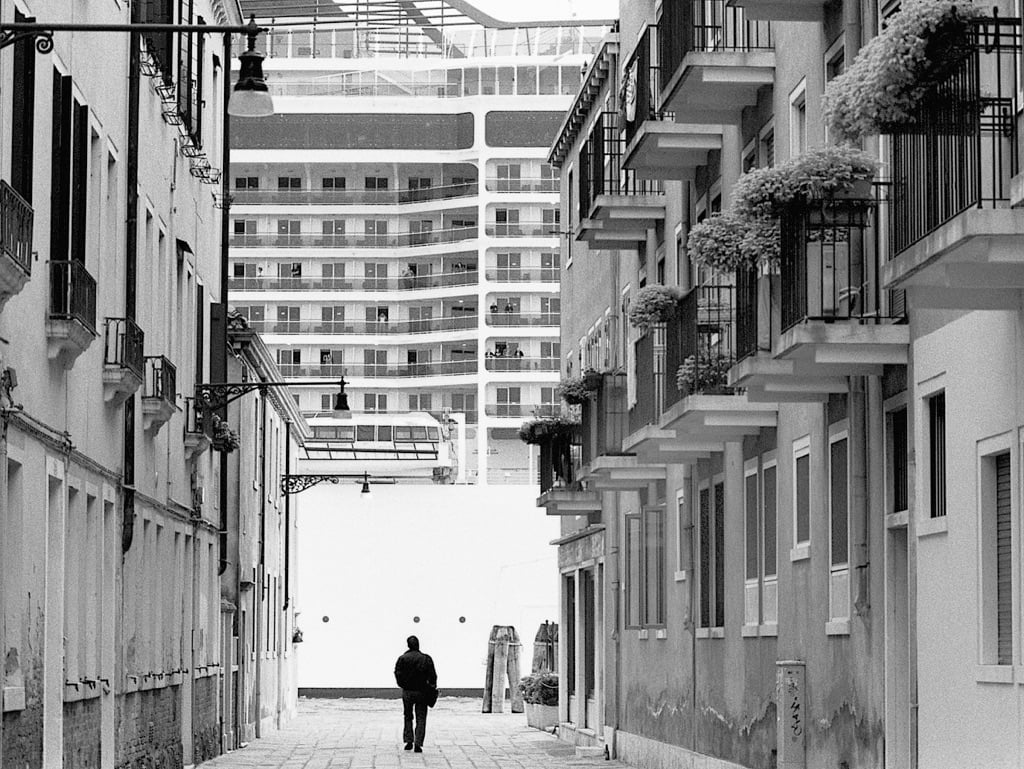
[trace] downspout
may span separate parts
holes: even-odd
[[[264,645],[263,608],[266,586],[265,559],[266,473],[265,460],[266,421],[265,406],[266,391],[261,391],[259,397],[259,445],[260,479],[259,550],[257,576],[258,580],[256,597],[255,618],[257,633],[256,661],[254,677],[255,734],[258,739],[262,736],[261,724],[262,718],[261,695],[262,658]]]
[[[230,136],[229,126],[230,118],[227,108],[231,93],[231,33],[224,33],[223,89],[222,162],[221,189],[222,202],[220,264],[220,290],[219,329],[215,325],[211,316],[211,340],[210,381],[227,383],[227,322],[229,242]],[[223,575],[228,563],[228,463],[225,454],[219,460],[219,498],[220,518],[218,575]],[[225,407],[218,412],[221,419],[226,419],[227,411]]]
[[[854,537],[853,560],[855,576],[854,614],[866,623],[870,622],[870,523],[867,511],[867,493],[868,439],[869,435],[866,392],[865,388],[866,378],[861,376],[852,376],[849,381],[850,402],[848,411],[851,441],[850,448],[850,499],[851,531]]]
[[[862,34],[862,24],[861,15],[864,5],[875,5],[875,0],[868,3],[862,3],[855,0],[844,0],[843,5],[844,53],[844,66],[848,69],[856,57],[861,46]]]
[[[290,503],[290,494],[284,492],[284,515],[285,519],[284,546],[284,563],[283,567],[284,575],[284,597],[282,609],[287,610],[290,605],[290,589],[289,584],[290,562],[290,530],[291,526]],[[285,458],[285,477],[291,474],[291,431],[294,424],[289,420],[285,420],[285,444],[284,448]],[[290,639],[284,639],[285,643],[290,643]]]
[[[687,479],[690,484],[689,493],[690,503],[687,507],[688,522],[686,528],[689,540],[690,568],[687,576],[689,599],[689,617],[691,676],[691,751],[697,753],[697,730],[698,724],[696,698],[697,691],[696,634],[696,622],[695,611],[697,604],[695,571],[698,563],[699,555],[696,551],[697,545],[694,529],[695,489],[691,479]]]

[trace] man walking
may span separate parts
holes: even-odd
[[[407,638],[408,650],[398,658],[394,671],[397,684],[401,687],[404,712],[404,749],[421,753],[425,735],[425,724],[428,706],[428,699],[432,691],[436,689],[437,677],[432,657],[419,651],[419,639],[414,635]],[[414,713],[416,722],[414,733],[413,722]]]

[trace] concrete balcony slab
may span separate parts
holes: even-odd
[[[644,230],[653,228],[665,220],[665,198],[663,194],[635,195],[602,194],[597,196],[591,206],[589,221],[601,223],[603,230],[623,231]]]
[[[709,152],[722,149],[722,126],[713,124],[685,124],[663,120],[646,120],[641,125],[628,145],[623,156],[623,167],[635,171],[640,178],[651,179],[688,179],[698,166],[706,165]]]
[[[632,229],[624,229],[607,226],[606,222],[590,219],[583,219],[576,230],[576,240],[586,242],[591,249],[602,250],[638,250],[641,244],[646,242],[647,236],[647,229],[639,226]]]
[[[761,20],[818,22],[822,21],[824,14],[824,0],[727,0],[727,6],[742,8],[747,19],[753,21]]]
[[[538,496],[536,506],[546,508],[546,514],[553,516],[576,516],[600,513],[602,509],[601,494],[596,491],[578,491],[562,488],[554,488]]]
[[[739,123],[743,108],[756,104],[758,89],[774,83],[775,53],[769,50],[750,51],[717,51],[688,53],[662,93],[662,110],[674,112],[678,123],[719,124],[735,125]]]

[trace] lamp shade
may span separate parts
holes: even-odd
[[[339,411],[346,412],[350,411],[347,393],[345,391],[346,382],[343,378],[339,383],[339,392],[335,395],[333,403],[333,411]]]
[[[263,54],[251,49],[239,54],[240,66],[239,78],[235,84],[228,106],[228,115],[240,117],[266,117],[274,114],[273,101],[266,84],[262,68]]]

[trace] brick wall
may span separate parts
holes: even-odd
[[[115,766],[119,769],[179,769],[182,765],[181,720],[179,687],[166,687],[159,689],[125,694],[118,698],[116,720],[116,748]]]
[[[100,765],[101,745],[101,714],[100,699],[94,698],[77,702],[65,703],[63,711],[63,769],[98,769]]]
[[[219,722],[218,701],[219,676],[211,676],[194,681],[194,710],[193,729],[194,763],[198,764],[221,754],[221,727]]]
[[[35,660],[28,658],[19,659],[18,649],[8,649],[5,661],[8,678],[16,671],[22,673],[25,688],[26,706],[23,710],[3,714],[2,745],[4,765],[21,769],[39,769],[42,765],[42,723],[43,719],[42,696],[42,666],[34,664]],[[42,647],[40,631],[34,634],[37,649]]]

